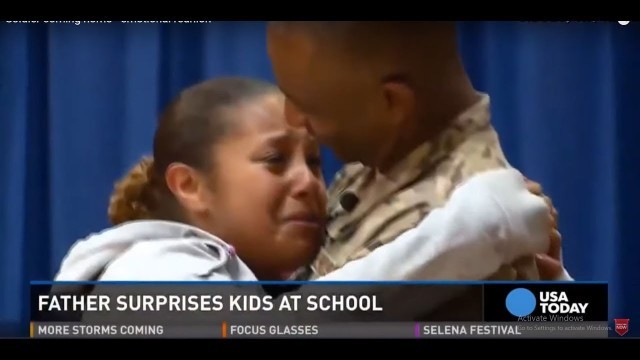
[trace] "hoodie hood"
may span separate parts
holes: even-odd
[[[189,225],[173,222],[154,220],[129,222],[89,236],[76,242],[63,259],[58,273],[55,277],[54,281],[92,281],[97,280],[108,264],[124,253],[134,245],[141,242],[162,240],[167,241],[181,241],[186,238],[191,238],[195,237],[212,240],[219,244],[221,240],[202,230]]]

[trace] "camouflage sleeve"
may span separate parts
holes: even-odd
[[[370,238],[366,245],[355,254],[350,260],[354,260],[366,256],[377,248],[393,241],[406,231],[416,227],[430,212],[429,204],[426,202],[420,202],[408,208],[395,212],[393,216],[388,218],[374,236]]]
[[[380,235],[376,237],[364,248],[359,251],[351,260],[356,260],[366,256],[379,247],[389,243],[393,241],[408,230],[415,227],[414,223],[418,223],[430,213],[430,208],[422,207],[398,216],[387,224],[386,228]],[[522,266],[519,266],[515,265],[504,265],[495,273],[486,280],[491,281],[513,281],[520,278],[537,280],[536,276],[529,273],[530,270],[523,274],[524,271]],[[525,270],[528,266],[524,266]]]
[[[455,153],[450,155],[447,160],[439,164],[438,168],[420,181],[394,196],[393,200],[387,203],[385,211],[382,215],[386,218],[378,229],[367,242],[365,247],[359,250],[351,260],[365,256],[377,248],[395,240],[399,236],[406,231],[417,226],[433,209],[444,205],[455,188],[476,174],[492,169],[503,168],[509,166],[497,142],[491,140],[491,136],[483,141],[471,141],[461,145]],[[511,278],[511,271],[505,271],[507,278]],[[506,276],[504,273],[498,277]]]

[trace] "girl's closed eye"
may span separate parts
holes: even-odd
[[[281,165],[285,164],[287,160],[287,155],[286,157],[283,153],[274,151],[275,152],[270,152],[266,155],[262,157],[261,161],[267,164],[268,165]]]

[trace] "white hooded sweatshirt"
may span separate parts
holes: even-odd
[[[543,199],[530,193],[518,171],[510,169],[489,171],[476,175],[455,190],[446,205],[431,212],[416,228],[409,230],[390,243],[379,248],[364,258],[349,263],[343,267],[317,280],[322,281],[484,280],[494,273],[504,264],[509,264],[522,256],[546,252],[549,245],[549,210]],[[92,235],[75,243],[62,262],[55,281],[212,281],[257,281],[256,276],[235,252],[232,246],[214,235],[192,226],[174,222],[146,220],[126,223]],[[433,306],[445,300],[434,296]],[[570,279],[567,274],[563,279]]]

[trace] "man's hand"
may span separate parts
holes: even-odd
[[[561,235],[557,229],[558,223],[558,214],[550,198],[543,193],[542,188],[540,184],[527,179],[527,186],[530,192],[543,197],[549,207],[552,226],[550,232],[550,246],[548,252],[545,254],[536,254],[536,262],[540,276],[540,280],[549,281],[558,279],[565,270],[561,261]]]

